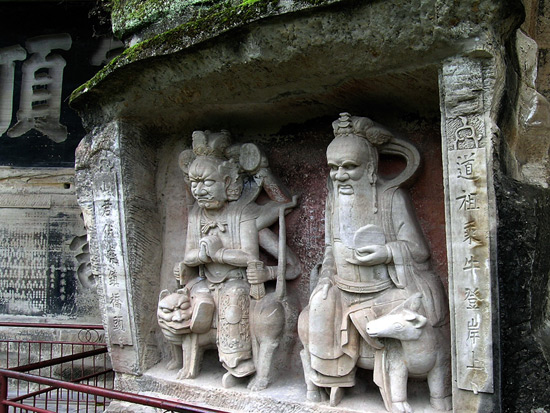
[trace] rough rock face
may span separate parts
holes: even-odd
[[[132,389],[142,372],[144,389],[177,394],[185,390],[170,374],[154,364],[162,352],[163,342],[155,339],[154,306],[159,290],[173,286],[172,267],[184,249],[187,195],[177,164],[177,154],[189,146],[191,131],[229,129],[238,142],[255,142],[267,149],[274,168],[293,192],[302,192],[300,208],[289,216],[288,239],[304,264],[304,276],[290,284],[305,305],[309,288],[307,275],[321,257],[323,247],[322,226],[326,171],[324,154],[331,132],[322,128],[343,111],[369,117],[412,139],[420,147],[427,167],[411,190],[414,205],[433,252],[438,274],[449,287],[453,325],[455,385],[453,393],[454,411],[526,411],[548,405],[548,319],[548,262],[544,229],[550,203],[546,191],[510,179],[503,174],[543,186],[545,173],[530,174],[546,162],[546,138],[533,133],[526,142],[518,118],[528,118],[534,89],[533,71],[515,72],[514,34],[523,17],[520,1],[455,2],[438,0],[358,2],[341,0],[323,2],[271,1],[217,2],[213,5],[200,2],[114,1],[115,26],[131,47],[73,94],[72,103],[81,113],[89,133],[77,152],[77,178],[80,202],[93,225],[90,248],[95,273],[105,275],[102,296],[114,365],[127,389]],[[466,309],[465,291],[475,292],[483,281],[481,321],[472,318],[478,302]],[[117,222],[110,222],[98,207],[110,198],[118,202]],[[127,293],[126,307],[112,307],[111,297],[122,292]],[[115,223],[121,239],[104,237],[105,227]],[[197,382],[197,400],[208,399],[208,385]],[[480,350],[475,341],[483,341],[481,366],[468,350]],[[476,229],[477,244],[468,243],[463,231]],[[129,323],[128,335],[121,334],[121,323]],[[297,385],[294,396],[301,398],[305,390]],[[242,406],[251,395],[234,398]],[[289,357],[299,365],[297,348]],[[207,372],[218,383],[216,367]],[[521,98],[518,83],[528,86]],[[233,396],[218,388],[222,399]],[[399,170],[397,162],[388,171]]]
[[[550,224],[550,196],[546,190],[523,184],[505,177],[500,177],[497,187],[497,201],[499,218],[498,235],[498,267],[499,277],[502,360],[503,410],[507,412],[523,412],[538,408],[550,408],[550,390],[548,386],[550,379],[550,358],[548,358],[548,303],[550,258],[548,251],[550,240],[545,233]]]

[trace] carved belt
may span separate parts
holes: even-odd
[[[355,293],[374,293],[382,291],[392,286],[392,280],[387,280],[374,284],[367,284],[360,282],[355,282],[347,280],[341,278],[334,274],[334,282],[338,288],[344,291]]]

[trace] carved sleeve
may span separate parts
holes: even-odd
[[[392,214],[393,226],[396,237],[396,241],[387,243],[390,248],[396,264],[404,264],[407,260],[404,255],[409,255],[417,263],[423,263],[429,259],[430,253],[419,224],[412,203],[404,189],[400,189],[394,192],[392,203]],[[406,248],[406,252],[401,249]]]

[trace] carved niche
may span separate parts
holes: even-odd
[[[343,398],[343,389],[355,386],[356,368],[374,370],[373,379],[379,388],[387,410],[394,412],[412,412],[406,396],[408,376],[427,376],[431,405],[438,410],[452,409],[450,345],[446,329],[448,322],[447,298],[441,281],[430,267],[430,253],[405,186],[413,180],[420,163],[420,155],[412,144],[395,136],[385,128],[364,117],[355,117],[343,112],[333,126],[335,136],[327,150],[327,161],[330,168],[326,206],[325,233],[326,245],[318,282],[310,297],[309,303],[300,316],[297,328],[304,347],[301,354],[309,401],[319,402],[328,399],[333,407]],[[405,158],[407,167],[393,179],[383,179],[378,173],[379,154],[390,154]]]

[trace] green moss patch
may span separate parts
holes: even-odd
[[[128,48],[103,68],[89,81],[77,88],[71,95],[71,102],[97,85],[111,73],[117,69],[137,61],[161,55],[165,55],[179,51],[189,46],[210,38],[227,30],[267,17],[283,13],[279,4],[279,0],[242,0],[236,7],[231,0],[225,0],[205,10],[196,9],[192,18],[186,23]],[[342,0],[302,0],[301,5],[298,9],[304,9],[337,2]],[[134,3],[139,3],[139,0],[113,0],[113,13],[117,8],[129,7]],[[152,0],[144,3],[164,3],[172,0]]]

